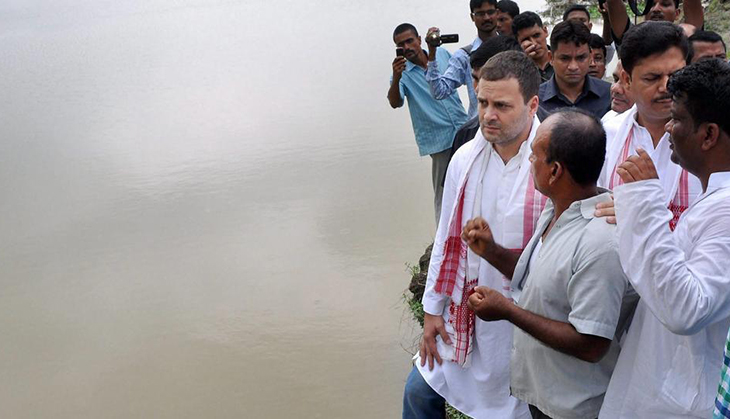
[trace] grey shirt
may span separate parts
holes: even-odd
[[[515,328],[511,365],[511,389],[514,396],[536,407],[554,419],[581,419],[597,417],[619,352],[619,346],[615,337],[622,316],[631,310],[622,310],[622,303],[629,304],[632,291],[619,263],[615,226],[593,215],[597,203],[610,200],[609,192],[588,199],[574,202],[559,218],[543,242],[538,255],[530,265],[530,259],[537,243],[555,214],[553,204],[549,200],[539,219],[535,233],[518,261],[512,283],[517,304],[526,310],[553,320],[569,323],[580,333],[612,339],[608,353],[597,363],[590,363],[552,349],[520,329]]]

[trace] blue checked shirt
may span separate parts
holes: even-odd
[[[477,100],[472,80],[472,70],[469,55],[461,47],[453,53],[446,67],[440,66],[438,60],[428,62],[426,78],[431,89],[432,96],[436,99],[441,100],[450,96],[459,87],[466,84],[469,100],[468,120],[477,115]],[[471,52],[476,51],[482,43],[481,39],[477,37],[472,44]],[[442,75],[439,68],[446,68]]]
[[[724,418],[730,418],[730,375],[729,371],[730,365],[730,332],[729,332],[724,354],[724,359],[721,371],[721,378],[715,403],[713,418],[715,419]]]
[[[438,153],[451,147],[455,133],[467,121],[467,115],[456,91],[442,100],[437,100],[432,97],[430,89],[426,79],[426,71],[421,67],[406,60],[406,67],[399,83],[400,97],[407,100],[414,132],[420,155],[423,156]],[[436,60],[440,66],[446,66],[451,56],[445,49],[437,48]]]

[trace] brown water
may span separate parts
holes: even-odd
[[[410,366],[406,349],[414,339],[413,326],[400,298],[409,281],[404,262],[415,262],[433,234],[429,158],[418,158],[407,109],[391,110],[385,98],[393,53],[392,28],[406,20],[424,29],[433,24],[472,40],[467,2],[207,1],[59,1],[34,3],[15,0],[0,2],[0,212],[0,417],[170,417],[399,417],[402,386]]]

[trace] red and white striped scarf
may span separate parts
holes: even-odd
[[[672,212],[673,216],[669,223],[669,227],[673,232],[681,215],[689,206],[689,181],[688,172],[684,169],[682,169],[679,176],[679,182],[675,196],[669,204],[668,209]],[[613,170],[609,184],[609,189],[613,190],[615,186],[618,186],[624,183],[617,171],[619,165],[628,159],[629,155],[629,151],[633,137],[634,128],[632,125],[622,149],[620,155]]]
[[[482,150],[470,163],[458,191],[456,208],[452,214],[448,226],[448,236],[444,243],[443,259],[436,282],[434,290],[439,293],[450,297],[449,316],[448,320],[453,329],[454,333],[451,339],[454,346],[454,356],[451,360],[463,366],[467,365],[469,357],[473,347],[475,316],[474,312],[467,307],[467,302],[474,289],[478,284],[478,277],[469,273],[467,260],[468,248],[467,243],[460,238],[466,220],[463,220],[464,205],[466,184],[473,172],[474,162],[481,155],[483,159],[489,159],[486,151]],[[535,229],[535,225],[548,198],[536,191],[532,176],[528,172],[526,180],[527,184],[523,212],[523,240],[521,249],[510,249],[517,252],[521,252],[529,241]],[[481,205],[481,202],[475,202],[475,206]],[[478,135],[474,141],[480,140]],[[485,172],[478,175],[484,176]]]

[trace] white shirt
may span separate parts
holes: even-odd
[[[603,123],[607,136],[607,144],[606,159],[597,185],[610,190],[610,181],[619,162],[623,148],[630,131],[633,129],[633,137],[628,155],[635,155],[637,147],[643,148],[650,156],[656,168],[664,193],[664,202],[666,207],[675,198],[679,184],[679,178],[682,170],[680,166],[670,161],[671,151],[669,144],[669,134],[665,132],[655,148],[650,132],[636,121],[637,108],[635,104],[632,108],[608,120]],[[691,173],[688,177],[689,195],[689,204],[693,203],[702,190],[701,181]]]
[[[510,395],[509,380],[509,367],[512,342],[513,327],[508,321],[485,322],[476,317],[474,346],[469,367],[463,368],[455,362],[444,361],[441,366],[434,362],[434,369],[430,372],[427,365],[420,367],[420,358],[416,358],[416,364],[423,377],[431,387],[458,410],[474,418],[531,418],[527,405]],[[481,208],[481,215],[489,224],[496,242],[510,248],[522,246],[522,236],[523,210],[527,184],[524,180],[529,174],[529,164],[530,146],[540,122],[535,116],[528,140],[523,143],[517,155],[505,164],[491,145],[487,143],[488,161],[484,177]],[[434,268],[443,257],[443,243],[448,235],[449,211],[442,211],[433,249],[423,301],[425,312],[435,315],[443,315],[446,322],[449,306],[448,297],[435,293],[434,288],[438,270]],[[455,203],[457,198],[459,181],[462,177],[471,149],[477,141],[486,141],[478,134],[475,139],[461,147],[453,157],[447,172],[443,198],[444,208]],[[479,261],[478,285],[490,287],[510,296],[509,284],[501,273],[484,260]],[[467,190],[477,187],[478,182],[470,180],[466,185]],[[444,354],[444,344],[438,336],[439,354]],[[464,204],[465,209],[474,206],[466,198]],[[476,196],[472,191],[464,196]]]
[[[672,216],[661,201],[664,192],[659,181],[653,180],[632,183],[618,187],[615,196],[620,261],[630,281],[641,298],[607,391],[599,418],[650,418],[711,417],[723,358],[723,349],[730,319],[730,171],[711,175],[707,190],[683,214],[673,234],[666,224]]]

